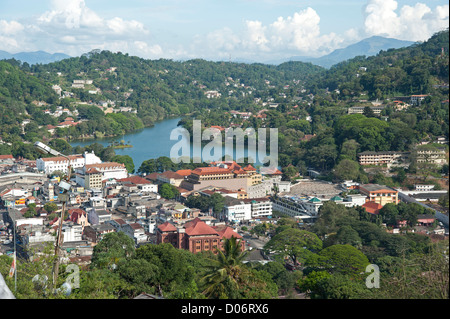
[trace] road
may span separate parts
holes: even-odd
[[[251,247],[254,249],[262,249],[267,242],[269,241],[269,239],[264,237],[257,238],[253,238],[249,235],[245,235],[243,236],[246,242],[246,247]]]

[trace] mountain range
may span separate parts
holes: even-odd
[[[265,62],[265,64],[271,64],[278,65],[285,62],[292,61],[308,62],[325,68],[329,68],[338,63],[352,58],[356,56],[372,56],[378,54],[381,50],[396,49],[409,46],[416,42],[399,40],[391,38],[386,38],[378,36],[373,36],[343,48],[335,50],[329,54],[317,58],[304,56],[294,56],[287,59]],[[0,60],[13,58],[29,64],[45,64],[62,60],[70,57],[69,55],[62,53],[57,53],[51,54],[44,51],[28,52],[21,52],[13,54],[0,50]],[[246,63],[250,64],[255,62],[244,60],[234,61],[237,62]]]
[[[301,56],[296,56],[280,61],[273,61],[268,64],[278,64],[289,61],[309,62],[313,64],[327,68],[329,68],[337,63],[351,59],[357,56],[373,56],[379,53],[381,50],[396,49],[409,46],[416,42],[399,40],[391,38],[386,38],[378,36],[373,36],[365,39],[341,49],[337,49],[329,54],[317,58]]]
[[[69,55],[62,53],[56,53],[52,54],[44,51],[28,52],[21,52],[13,54],[0,50],[0,60],[7,59],[11,59],[13,58],[20,61],[24,63],[26,62],[31,65],[36,64],[45,64],[62,60],[70,57]]]

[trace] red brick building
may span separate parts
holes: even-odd
[[[375,215],[379,214],[380,209],[383,207],[381,204],[371,201],[369,201],[362,205],[362,206],[366,211],[367,212],[371,214],[375,214]]]
[[[223,251],[223,239],[234,237],[241,240],[243,238],[230,227],[224,225],[210,226],[199,218],[196,218],[186,223],[181,227],[175,227],[172,223],[167,222],[157,227],[157,244],[162,243],[171,243],[175,248],[188,250],[194,253],[197,253],[203,251],[214,251],[216,246]],[[243,251],[245,247],[243,240],[241,244]]]

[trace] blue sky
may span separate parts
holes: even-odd
[[[261,62],[297,56],[320,56],[368,37],[378,35],[410,41],[424,41],[434,33],[449,27],[449,1],[439,0],[418,1],[400,0],[246,0],[45,0],[0,0],[0,49],[11,53],[42,50],[52,53],[61,52],[76,56],[97,48],[124,52],[146,58],[169,58],[173,59],[200,58],[211,60],[243,59]]]

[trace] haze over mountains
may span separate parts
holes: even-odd
[[[391,38],[386,38],[378,36],[372,36],[374,37],[367,38],[344,48],[335,50],[329,54],[318,58],[299,56],[295,56],[288,59],[266,62],[270,64],[278,64],[289,61],[311,62],[313,64],[328,68],[338,63],[355,57],[364,55],[368,57],[378,54],[381,50],[396,49],[409,46],[416,42],[399,40]]]
[[[34,64],[45,64],[62,60],[72,57],[68,55],[63,53],[56,53],[52,54],[44,51],[28,52],[21,52],[13,54],[0,50],[0,60],[13,58],[20,61],[25,62],[31,65]]]
[[[335,50],[329,54],[318,58],[303,56],[295,56],[285,59],[275,60],[263,62],[265,64],[269,64],[278,65],[285,62],[292,61],[311,62],[311,63],[325,68],[329,68],[338,63],[352,58],[356,56],[372,56],[378,54],[381,50],[396,49],[409,46],[416,42],[400,40],[390,38],[386,38],[378,36],[374,36],[350,45],[344,48]],[[17,60],[31,64],[45,64],[62,60],[70,57],[69,55],[62,53],[57,53],[51,54],[44,51],[28,52],[23,52],[12,54],[0,50],[0,60],[14,58]],[[256,61],[245,60],[237,58],[234,62],[238,62],[250,64]]]

